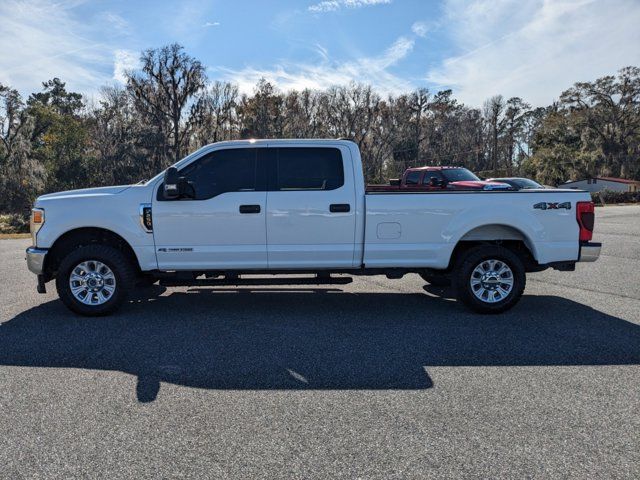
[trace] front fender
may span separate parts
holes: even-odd
[[[140,222],[140,215],[139,208],[141,203],[150,203],[152,187],[146,186],[134,186],[118,194],[106,195],[94,195],[81,198],[59,197],[38,199],[36,206],[45,210],[45,222],[37,234],[36,244],[38,248],[51,248],[56,241],[67,232],[82,228],[99,228],[111,231],[124,239],[134,251],[139,261],[141,270],[149,270],[157,268],[153,235],[145,231]]]

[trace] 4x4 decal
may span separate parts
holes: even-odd
[[[565,209],[570,210],[571,208],[571,202],[554,203],[546,202],[539,202],[541,203],[534,204],[533,208],[536,209],[546,210],[557,209]]]

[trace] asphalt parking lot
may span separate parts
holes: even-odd
[[[448,292],[428,287],[414,274],[397,281],[381,277],[357,278],[350,285],[325,287],[158,288],[136,298],[113,317],[90,319],[74,316],[58,300],[52,283],[45,296],[35,293],[35,277],[27,271],[23,252],[29,240],[0,240],[0,478],[158,478],[181,477],[222,478],[423,478],[427,477],[540,478],[640,478],[640,206],[598,208],[594,240],[605,242],[599,262],[579,265],[575,273],[548,271],[530,275],[524,298],[514,310],[499,316],[480,316],[469,312],[448,297]]]

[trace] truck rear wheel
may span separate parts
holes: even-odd
[[[135,273],[130,261],[120,250],[106,245],[88,245],[74,250],[62,260],[56,276],[56,286],[60,299],[71,310],[76,313],[87,316],[95,316],[106,315],[116,310],[126,299],[128,294],[135,283]]]
[[[511,308],[518,302],[524,291],[526,280],[525,268],[519,257],[510,250],[503,247],[490,245],[476,247],[469,250],[460,258],[453,277],[458,299],[473,310],[480,313],[490,314],[503,312]]]

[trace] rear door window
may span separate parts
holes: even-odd
[[[344,186],[344,175],[342,155],[339,149],[335,148],[279,148],[276,160],[276,167],[275,190],[283,191],[300,190],[333,190]]]

